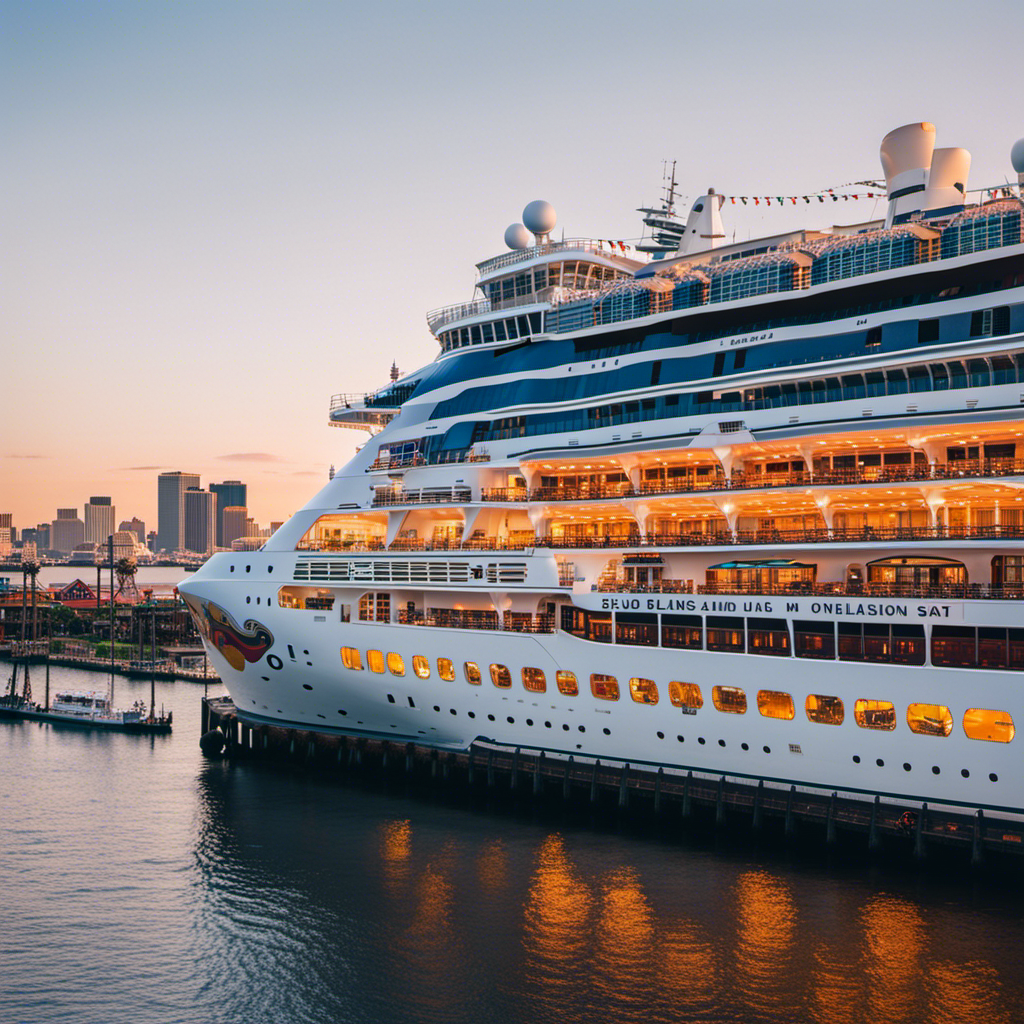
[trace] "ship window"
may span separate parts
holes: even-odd
[[[430,666],[429,661],[426,657],[419,655],[414,655],[412,661],[413,670],[415,675],[421,679],[428,679],[430,676]]]
[[[811,694],[806,698],[805,709],[808,720],[814,723],[832,725],[841,725],[844,720],[844,708],[843,701],[838,697],[825,695]]]
[[[343,666],[348,669],[360,672],[363,668],[360,652],[359,650],[351,647],[341,647],[341,655]]]
[[[635,677],[630,679],[629,684],[631,696],[634,702],[653,705],[658,703],[659,698],[657,685],[653,680]]]
[[[835,659],[835,637],[833,624],[810,621],[804,621],[794,620],[795,655],[802,658],[823,659]]]
[[[622,644],[652,646],[658,646],[658,618],[656,614],[625,614],[621,613],[616,615],[615,624],[615,643]]]
[[[453,663],[449,658],[437,658],[437,669],[439,677],[444,681],[451,682],[455,680],[455,672]]]
[[[467,682],[474,685],[480,685],[482,680],[481,672],[477,664],[470,661],[464,662],[464,674]]]
[[[369,669],[374,673],[381,674],[385,672],[384,658],[382,652],[378,650],[367,650],[367,661]]]
[[[973,627],[937,625],[932,628],[931,652],[933,664],[939,666],[966,667],[974,667],[977,663],[976,631]]]
[[[927,344],[934,343],[939,341],[939,329],[940,323],[938,319],[929,319],[918,321],[918,344]]]
[[[692,683],[673,681],[669,683],[669,697],[673,706],[691,709],[699,709],[703,707],[703,699],[699,685]]]
[[[784,656],[789,656],[790,641],[788,627],[785,620],[775,619],[749,618],[747,622],[748,636],[748,649],[750,653]]]
[[[963,720],[964,730],[969,739],[1008,743],[1014,738],[1015,728],[1011,715],[1004,711],[970,708],[965,712]]]
[[[568,696],[578,696],[578,683],[576,675],[573,672],[565,670],[558,670],[556,674],[556,680],[559,692],[563,695]]]
[[[490,664],[490,673],[493,684],[497,687],[502,688],[511,688],[511,675],[509,670],[506,666],[499,664]]]
[[[785,692],[766,690],[759,690],[757,694],[757,706],[760,713],[763,717],[788,720],[792,720],[795,714],[793,701],[791,695]]]
[[[856,699],[855,704],[855,720],[858,726],[864,728],[889,731],[895,730],[896,720],[894,707],[892,703],[884,701],[864,699]]]
[[[541,669],[533,667],[524,667],[522,670],[522,679],[524,688],[530,692],[542,693],[546,691],[546,680],[545,673]]]
[[[591,690],[592,694],[595,698],[614,701],[619,699],[619,689],[616,677],[598,673],[593,673],[590,678]]]
[[[742,653],[745,649],[745,641],[744,620],[740,618],[713,616],[707,616],[707,649],[715,651],[726,651]]]
[[[938,736],[947,736],[951,733],[953,726],[953,719],[949,708],[942,705],[919,703],[912,703],[908,706],[907,715],[907,722],[912,732],[923,735]]]
[[[673,648],[701,649],[703,645],[703,635],[702,624],[700,616],[686,616],[664,615],[662,619],[661,637],[663,646]]]
[[[390,651],[387,655],[387,665],[389,670],[393,675],[400,676],[404,676],[405,672],[404,661],[401,655]]]
[[[737,714],[745,714],[747,709],[747,698],[744,690],[736,687],[719,685],[712,688],[712,697],[715,708],[721,712]]]

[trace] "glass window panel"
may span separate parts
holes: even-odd
[[[558,670],[556,674],[556,680],[558,689],[561,694],[567,696],[578,696],[578,683],[576,675],[573,672],[565,670]]]
[[[454,665],[451,659],[443,658],[437,658],[437,668],[439,677],[444,681],[451,682],[455,680],[455,674]]]
[[[634,702],[653,705],[658,703],[659,698],[657,684],[652,680],[644,678],[632,677],[629,682],[630,693]]]
[[[510,688],[512,683],[510,671],[506,666],[499,664],[490,664],[490,673],[494,686],[501,688]]]
[[[760,714],[765,717],[788,720],[792,720],[795,714],[793,701],[791,695],[785,692],[766,690],[759,690],[757,696],[757,704]]]
[[[811,694],[806,698],[805,709],[807,717],[810,721],[818,724],[841,725],[844,720],[844,708],[843,701],[838,697],[826,695]]]
[[[419,678],[427,680],[430,676],[430,668],[429,661],[426,657],[419,655],[414,655],[412,661],[414,674]]]
[[[856,699],[855,704],[855,720],[858,726],[864,728],[891,731],[895,729],[896,723],[896,717],[893,704],[889,702],[865,699]]]
[[[546,691],[546,679],[545,674],[542,669],[531,667],[524,667],[522,670],[522,680],[525,689],[530,692],[542,693]]]
[[[673,681],[669,685],[669,695],[672,706],[695,709],[703,708],[703,699],[699,684]]]
[[[405,672],[404,661],[401,655],[390,651],[387,656],[387,666],[391,673],[396,676],[404,676]]]
[[[481,672],[478,665],[470,660],[464,663],[464,674],[467,682],[474,685],[480,685],[482,680]]]
[[[949,708],[942,705],[919,703],[912,703],[908,706],[907,715],[907,722],[911,730],[915,733],[923,735],[940,736],[948,736],[952,730],[953,724],[953,719]]]
[[[969,739],[1008,743],[1014,738],[1015,729],[1012,717],[1009,712],[975,708],[970,708],[965,712],[963,720],[964,730]]]
[[[607,700],[619,700],[619,689],[616,677],[598,673],[593,673],[590,678],[592,695],[596,698]]]
[[[734,687],[721,685],[712,687],[712,697],[715,708],[721,712],[740,714],[746,713],[747,707],[747,698],[744,690]]]
[[[363,668],[360,651],[357,649],[349,647],[341,647],[341,656],[344,668],[360,672]]]
[[[382,675],[385,671],[384,657],[381,651],[377,650],[367,650],[367,661],[369,669],[373,672]]]

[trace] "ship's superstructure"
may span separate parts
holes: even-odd
[[[554,210],[536,201],[506,233],[508,252],[478,264],[478,299],[427,315],[441,350],[435,361],[367,396],[336,395],[329,421],[373,431],[371,442],[257,552],[218,554],[180,588],[240,713],[261,720],[465,748],[476,739],[570,755],[888,798],[1024,815],[1024,750],[1014,728],[1024,717],[1024,210],[1017,187],[968,201],[966,150],[935,150],[933,126],[919,123],[890,132],[881,146],[889,200],[884,218],[869,223],[726,244],[720,196],[711,191],[694,201],[675,251],[658,260],[619,242],[572,238],[553,242]],[[1024,173],[1024,145],[1016,145],[1013,165]]]

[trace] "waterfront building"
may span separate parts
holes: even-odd
[[[200,488],[200,475],[175,471],[162,473],[158,477],[158,527],[157,548],[170,553],[184,548],[184,537],[185,515],[184,511],[185,491],[190,488]]]
[[[148,549],[139,540],[135,532],[131,530],[118,530],[113,533],[113,551],[115,563],[122,558],[133,558],[138,561],[144,555],[148,556]]]
[[[215,546],[217,506],[217,495],[196,487],[187,489],[184,493],[184,534],[182,548],[187,551],[203,554],[211,553]]]
[[[100,545],[105,545],[114,532],[115,522],[115,509],[109,496],[93,496],[84,507],[85,541]]]
[[[10,558],[13,550],[12,537],[12,528],[8,526],[0,526],[0,558],[5,560]]]
[[[935,148],[932,124],[898,128],[881,143],[887,210],[879,221],[728,243],[725,198],[711,191],[694,200],[674,251],[657,260],[620,243],[572,237],[553,242],[554,210],[536,201],[505,234],[509,250],[477,264],[479,298],[427,314],[440,350],[434,360],[367,395],[335,395],[329,422],[375,434],[313,499],[257,550],[217,554],[179,588],[243,720],[338,730],[461,750],[478,740],[570,757],[811,790],[1024,819],[1024,741],[1015,739],[1024,661],[1024,416],[1024,207],[1018,186],[967,193],[967,151]],[[1024,139],[1011,157],[1024,184]]]
[[[39,550],[45,551],[51,549],[51,542],[50,538],[51,528],[51,523],[38,523],[35,529],[35,535],[34,539]]]
[[[144,521],[134,517],[130,520],[122,521],[118,527],[118,531],[129,531],[134,533],[140,543],[145,545],[146,541],[146,531]]]
[[[15,544],[18,539],[18,533],[13,523],[13,514],[9,512],[5,513],[0,513],[0,529],[8,529],[10,532],[10,541]]]
[[[231,548],[233,541],[247,535],[247,509],[243,506],[230,506],[224,509],[220,520],[222,527],[221,541],[217,545],[218,547]]]
[[[216,495],[218,509],[216,547],[229,547],[231,542],[224,537],[224,511],[230,507],[243,507],[247,505],[247,485],[241,481],[231,480],[220,483],[210,483],[209,490]]]
[[[57,517],[50,525],[50,549],[64,554],[69,554],[85,541],[85,523],[78,517],[77,508],[58,508]]]

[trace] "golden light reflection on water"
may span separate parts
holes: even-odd
[[[661,997],[671,999],[673,993],[684,987],[686,1004],[692,1008],[697,1004],[710,1004],[714,1001],[719,985],[718,961],[713,944],[696,924],[688,921],[678,921],[665,925],[656,947],[654,960],[657,986]]]
[[[920,1019],[919,1007],[921,958],[925,937],[924,923],[916,906],[905,899],[889,895],[879,895],[869,900],[861,914],[866,946],[866,995],[869,1015],[874,1019],[893,1023]]]
[[[483,846],[477,859],[477,870],[480,883],[483,888],[493,890],[500,888],[507,884],[508,878],[507,852],[501,840],[494,840]]]
[[[808,1011],[812,1020],[825,1024],[850,1024],[861,1019],[861,1011],[863,1007],[863,990],[862,969],[855,951],[842,950],[830,945],[820,945],[815,948],[807,979],[809,992]]]
[[[409,820],[396,820],[382,823],[379,829],[379,849],[383,880],[386,887],[390,889],[400,886],[408,879],[412,846],[412,828]]]
[[[563,841],[557,834],[551,834],[541,843],[535,858],[536,866],[531,878],[525,904],[523,943],[527,978],[549,989],[570,991],[579,984],[575,969],[581,963],[588,944],[593,897],[566,854]]]
[[[602,883],[600,907],[596,930],[596,961],[601,966],[595,977],[596,988],[610,1007],[619,1007],[641,1004],[648,999],[654,974],[655,921],[652,909],[635,870],[627,865],[611,873]]]
[[[926,965],[927,995],[931,1011],[930,1020],[937,1024],[1007,1024],[1021,1019],[1024,1009],[1007,1003],[996,970],[988,963],[977,961],[963,963],[944,961]]]
[[[734,893],[737,925],[736,946],[733,965],[738,984],[754,1006],[778,1007],[790,1004],[795,980],[799,976],[792,964],[792,951],[797,921],[796,908],[788,886],[781,878],[765,870],[745,871],[737,880]]]

